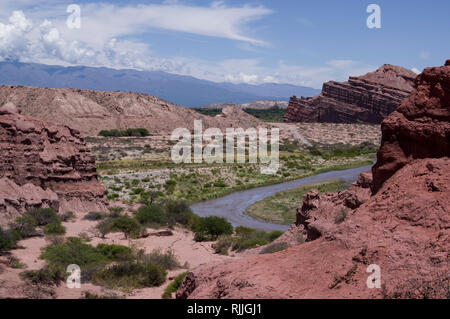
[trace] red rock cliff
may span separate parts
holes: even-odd
[[[323,84],[322,94],[311,98],[303,98],[291,97],[288,108],[283,120],[290,122],[323,122],[346,123],[362,122],[371,123],[379,123],[394,110],[395,110],[400,102],[409,95],[413,88],[415,73],[406,69],[400,67],[387,64],[375,71],[359,77],[350,77],[347,82],[339,82],[331,81]]]
[[[0,108],[0,159],[0,222],[5,222],[12,219],[20,213],[30,208],[49,207],[61,212],[71,211],[76,212],[85,212],[106,209],[105,188],[98,182],[94,156],[90,152],[79,132],[68,127],[48,124],[40,120],[20,115],[11,103],[10,103]]]
[[[442,67],[427,68],[416,78],[415,83],[417,88],[408,98],[403,101],[396,111],[391,114],[382,124],[382,141],[376,165],[372,169],[374,178],[373,191],[377,192],[385,181],[389,178],[399,169],[416,159],[423,158],[437,158],[450,156],[450,60]]]

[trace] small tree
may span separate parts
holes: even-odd
[[[137,220],[125,215],[112,220],[112,230],[116,230],[122,232],[124,235],[126,240],[129,237],[137,237],[139,234],[141,229],[141,225],[140,224]]]

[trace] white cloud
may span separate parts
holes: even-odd
[[[422,72],[420,70],[414,67],[410,70],[417,74],[420,74]]]
[[[263,7],[251,7],[229,8],[224,6],[222,2],[217,2],[209,7],[202,8],[194,7],[187,7],[177,4],[169,6],[152,6],[158,13],[149,13],[144,5],[141,13],[133,7],[118,8],[113,6],[102,6],[100,12],[95,12],[85,17],[86,8],[82,7],[82,24],[83,32],[77,29],[68,29],[65,25],[65,20],[57,19],[51,21],[35,19],[34,23],[20,11],[13,12],[7,23],[0,23],[0,59],[17,60],[25,62],[66,65],[105,66],[118,69],[127,68],[142,70],[160,70],[172,73],[188,75],[203,79],[219,82],[225,81],[251,83],[266,83],[270,82],[285,83],[321,88],[323,82],[331,80],[345,81],[350,75],[360,75],[373,70],[377,66],[366,65],[357,61],[341,59],[332,60],[318,66],[291,65],[281,61],[276,66],[265,66],[259,59],[231,59],[220,61],[210,61],[186,57],[161,57],[154,54],[148,44],[124,35],[135,35],[142,24],[160,26],[164,26],[177,17],[188,24],[178,24],[177,30],[184,28],[187,32],[201,32],[224,37],[240,39],[247,43],[258,42],[244,33],[241,28],[248,20],[259,16],[255,12],[266,12]],[[196,23],[194,18],[183,19],[181,11],[194,10],[191,12],[208,15],[212,12],[216,12],[217,21],[210,20]],[[168,21],[164,18],[147,23],[145,17],[153,14],[161,14],[170,7],[171,17]],[[207,26],[211,26],[208,31],[200,31]],[[236,12],[239,18],[232,17]],[[135,24],[128,21],[134,18]],[[95,30],[95,32],[84,32],[87,30]],[[102,19],[101,23],[96,19]]]

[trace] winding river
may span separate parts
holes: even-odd
[[[370,170],[372,165],[362,167],[344,170],[331,171],[291,181],[278,184],[260,187],[242,191],[238,191],[217,199],[207,201],[195,204],[191,206],[192,211],[201,217],[212,216],[219,216],[225,218],[235,226],[244,226],[268,231],[279,230],[283,231],[287,230],[290,226],[269,223],[254,219],[244,214],[245,210],[252,204],[277,193],[283,191],[303,185],[337,179],[342,179],[350,183],[355,181],[360,173]],[[299,198],[299,204],[303,199]]]

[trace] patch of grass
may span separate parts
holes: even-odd
[[[213,247],[215,251],[215,253],[223,255],[228,255],[229,249],[231,248],[233,241],[233,237],[230,235],[222,235],[218,237],[217,242],[213,244]]]
[[[253,218],[272,223],[288,225],[294,223],[296,218],[296,209],[306,193],[313,189],[318,189],[320,193],[329,192],[336,192],[345,188],[345,182],[342,180],[334,180],[321,183],[305,185],[277,193],[271,196],[253,204],[247,208],[247,210],[243,213],[250,216]]]
[[[67,211],[69,212],[66,212],[60,215],[62,216],[60,217],[62,222],[68,222],[73,220],[76,219],[76,215],[71,211]]]
[[[159,286],[165,282],[167,274],[167,271],[161,266],[146,262],[123,262],[121,263],[115,264],[93,275],[93,282],[107,287],[112,289],[117,288],[121,288],[126,290],[130,290],[140,288]]]
[[[165,299],[170,299],[172,298],[172,294],[176,292],[179,288],[180,287],[182,282],[188,273],[189,272],[185,272],[174,278],[174,279],[165,289],[163,295],[162,293],[162,298]]]
[[[334,220],[335,224],[340,224],[345,221],[347,214],[347,210],[346,210],[343,208],[337,212],[335,217]]]
[[[105,214],[101,212],[88,212],[83,218],[83,219],[93,221],[101,220],[101,219],[105,218]]]
[[[165,252],[160,251],[162,250],[156,249],[150,253],[140,258],[140,260],[141,260],[147,263],[151,263],[160,266],[165,269],[169,270],[173,270],[182,267],[177,259],[177,258],[172,250],[168,250]]]
[[[278,243],[274,243],[269,245],[265,247],[261,250],[260,254],[269,254],[281,251],[286,249],[290,247],[286,242],[280,242]]]
[[[64,226],[62,226],[60,222],[52,222],[43,227],[43,231],[45,235],[64,235],[66,232],[66,230]]]
[[[19,276],[20,276],[22,280],[26,281],[35,285],[41,284],[49,286],[58,285],[65,279],[64,274],[60,271],[62,270],[52,267],[47,266],[43,268],[38,270],[28,270],[21,272]]]
[[[50,223],[55,222],[60,222],[60,217],[54,210],[47,208],[43,208],[39,209],[36,209],[28,211],[23,215],[28,216],[34,219],[36,225],[39,226],[44,226]]]
[[[253,229],[245,227],[240,226],[235,229],[235,235],[233,239],[232,246],[232,250],[241,251],[247,249],[255,248],[261,246],[266,245],[270,243],[282,235],[282,231],[265,232],[265,231]]]

